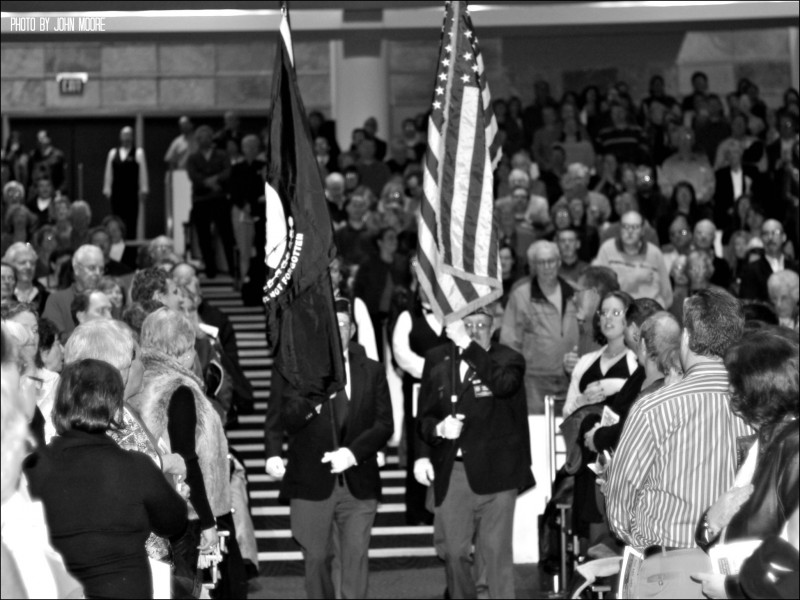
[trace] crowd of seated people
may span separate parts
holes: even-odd
[[[619,517],[634,497],[620,492],[620,475],[608,480],[610,519],[587,465],[599,451],[638,447],[625,419],[639,426],[656,407],[638,405],[691,374],[700,357],[712,358],[716,366],[740,364],[745,315],[749,329],[764,329],[753,341],[782,356],[797,352],[798,310],[799,101],[797,90],[787,90],[781,106],[766,107],[755,83],[745,79],[725,98],[711,91],[705,73],[692,77],[693,92],[681,101],[671,95],[658,75],[650,81],[649,95],[636,103],[624,83],[552,97],[546,82],[535,82],[535,102],[525,108],[518,97],[493,101],[504,155],[495,172],[494,190],[504,295],[494,308],[494,339],[521,353],[526,361],[525,386],[529,415],[543,414],[545,396],[566,396],[564,416],[575,421],[576,474],[575,529],[585,550],[601,541],[617,552],[620,540],[635,547],[695,547],[687,536],[636,536]],[[192,445],[207,438],[209,451],[228,454],[223,429],[253,407],[253,391],[239,365],[236,339],[229,318],[203,297],[199,277],[216,275],[215,250],[204,236],[211,220],[223,244],[228,267],[246,299],[260,303],[264,245],[264,135],[243,131],[232,112],[218,133],[181,118],[181,133],[165,156],[171,167],[188,169],[195,201],[216,203],[191,218],[201,234],[202,261],[183,262],[182,252],[164,235],[132,246],[123,220],[113,214],[98,220],[84,200],[69,201],[63,156],[44,133],[34,154],[4,153],[2,280],[4,369],[16,370],[17,418],[25,418],[39,447],[41,465],[26,467],[24,495],[42,500],[51,531],[88,513],[63,514],[41,473],[54,469],[69,442],[109,431],[120,448],[145,452],[153,464],[135,460],[143,513],[125,543],[136,547],[137,561],[114,563],[115,575],[143,568],[145,559],[163,562],[166,548],[182,563],[172,574],[189,596],[198,592],[199,580],[190,565],[216,545],[214,522],[238,533],[247,509],[231,511],[230,491],[217,478],[228,478],[230,468]],[[340,147],[331,121],[312,111],[308,119],[339,253],[330,270],[336,295],[353,300],[360,344],[403,378],[403,464],[407,470],[406,521],[429,524],[424,486],[414,478],[416,428],[411,409],[413,384],[419,381],[426,352],[445,341],[444,330],[416,279],[417,217],[423,197],[426,115],[404,121],[399,135],[383,141],[371,117]],[[42,553],[60,552],[65,566],[87,593],[118,597],[131,591],[86,567],[79,540],[56,539]],[[745,416],[730,430],[776,438],[765,417],[727,408],[727,386],[717,412]],[[731,332],[725,343],[690,343],[713,335],[702,323],[728,306]],[[686,500],[685,520],[694,522],[718,499],[709,491]],[[719,462],[714,495],[732,484],[736,465]],[[232,553],[227,568],[235,583],[255,557]],[[183,508],[152,467],[159,467],[174,491],[179,482],[194,488]],[[149,518],[147,493],[175,507],[174,514]],[[119,469],[128,456],[105,443],[109,469]],[[621,417],[615,427],[598,427],[603,406]],[[84,389],[86,376],[104,379],[103,390]],[[797,416],[797,404],[780,407],[782,420]],[[109,497],[103,512],[114,528],[114,499]],[[758,532],[766,538],[782,533],[774,522]],[[86,413],[77,416],[69,398],[86,403]],[[214,426],[190,434],[192,420]],[[143,369],[160,388],[141,384]],[[175,413],[187,422],[171,430]],[[109,558],[123,552],[121,547],[107,547]],[[243,591],[234,587],[223,592],[237,598]],[[164,341],[165,322],[176,331]],[[158,380],[169,364],[174,376]],[[744,395],[748,382],[735,381]]]

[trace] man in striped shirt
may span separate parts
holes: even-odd
[[[740,338],[743,332],[744,318],[739,301],[722,289],[706,289],[684,301],[684,329],[681,341],[681,361],[686,375],[681,382],[661,389],[635,402],[624,428],[617,452],[610,466],[607,490],[607,509],[611,528],[624,542],[643,554],[644,559],[630,584],[630,597],[646,598],[658,594],[668,597],[703,598],[701,586],[690,579],[690,575],[709,560],[694,542],[695,528],[704,511],[732,486],[737,466],[737,439],[751,434],[749,427],[731,411],[729,404],[729,379],[722,360],[728,348]]]

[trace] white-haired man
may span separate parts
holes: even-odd
[[[12,296],[19,302],[33,305],[40,315],[44,309],[49,293],[42,284],[37,281],[34,276],[38,257],[36,252],[30,244],[15,241],[7,250],[2,260],[13,266],[16,272],[16,284]]]
[[[78,293],[97,287],[98,283],[104,272],[104,259],[102,251],[96,246],[87,244],[78,248],[72,258],[72,265],[74,270],[75,278],[73,285],[68,288],[54,292],[48,297],[42,317],[49,319],[55,323],[59,330],[63,342],[69,337],[77,325],[71,314],[70,308],[73,300]]]
[[[569,381],[563,366],[563,356],[577,346],[579,337],[574,288],[558,275],[561,260],[558,248],[554,243],[541,240],[530,245],[527,253],[530,271],[534,275],[512,290],[504,315],[499,341],[522,354],[526,361],[525,383],[529,414],[544,414],[544,396],[562,394],[566,392]]]

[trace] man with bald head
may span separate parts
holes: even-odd
[[[561,261],[558,245],[541,239],[530,246],[527,253],[529,266],[532,275],[511,291],[503,319],[500,336],[500,343],[508,346],[523,355],[526,361],[525,384],[529,414],[544,414],[544,395],[557,395],[566,393],[569,380],[564,370],[563,356],[577,346],[579,338],[575,289],[558,275]]]
[[[663,308],[669,308],[673,300],[673,292],[663,256],[659,248],[643,239],[644,220],[641,214],[635,211],[628,211],[621,216],[619,234],[616,238],[608,240],[601,245],[593,265],[609,267],[617,274],[620,288],[635,298],[650,298],[656,300]]]
[[[717,229],[714,223],[708,219],[704,219],[697,222],[694,228],[693,237],[693,248],[699,250],[706,252],[712,257],[713,269],[713,275],[711,276],[710,283],[725,289],[729,288],[732,282],[732,275],[730,267],[727,261],[716,255],[715,248],[715,242],[717,233]],[[678,307],[678,311],[682,310],[682,307]]]
[[[743,272],[740,290],[741,299],[755,299],[770,302],[767,283],[771,274],[787,269],[798,273],[798,263],[784,256],[783,247],[786,241],[786,235],[782,224],[778,220],[769,219],[762,224],[761,231],[761,237],[764,247],[765,255],[748,265]]]
[[[111,213],[117,215],[123,220],[128,232],[136,233],[139,210],[139,204],[144,203],[149,192],[148,176],[145,155],[142,148],[136,148],[134,144],[134,130],[126,125],[120,132],[120,143],[119,147],[111,149],[108,154],[105,171],[103,194],[111,203]]]

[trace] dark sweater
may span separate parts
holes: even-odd
[[[63,556],[67,569],[82,583],[87,598],[153,598],[152,579],[144,543],[151,531],[163,537],[181,535],[187,525],[187,509],[184,501],[171,486],[150,457],[141,453],[122,450],[106,433],[88,433],[72,430],[54,438],[48,446],[39,450],[25,468],[32,497],[42,500],[53,546]]]
[[[639,366],[631,375],[617,394],[611,397],[608,405],[619,417],[619,422],[615,425],[598,429],[594,435],[594,444],[600,454],[605,450],[613,451],[618,443],[623,427],[631,407],[639,395],[646,377],[644,368]]]
[[[206,529],[214,526],[215,522],[214,515],[209,503],[201,469],[196,451],[195,440],[197,420],[194,397],[191,390],[185,386],[178,387],[172,396],[168,409],[168,424],[167,428],[170,439],[171,450],[182,457],[186,465],[186,482],[191,491],[190,500],[199,517],[201,528]]]

